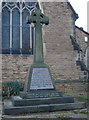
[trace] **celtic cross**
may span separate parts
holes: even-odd
[[[35,40],[34,55],[34,63],[44,63],[43,53],[43,49],[42,34],[42,26],[43,24],[48,25],[49,24],[49,20],[48,17],[47,17],[43,14],[39,8],[38,6],[36,10],[35,8],[35,12],[34,10],[31,15],[27,17],[27,24],[29,24],[33,23],[35,28]]]

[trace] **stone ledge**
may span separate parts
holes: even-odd
[[[11,115],[15,115],[25,113],[23,114],[27,113],[31,113],[46,112],[50,112],[55,111],[66,110],[81,109],[85,108],[86,106],[84,102],[77,102],[71,103],[57,104],[53,104],[41,105],[27,106],[17,106],[19,107],[13,106],[13,105],[11,101],[10,100],[6,100],[5,102],[4,100],[4,106],[3,110],[4,114]]]
[[[13,98],[12,96],[12,101],[14,106],[26,106],[39,105],[52,104],[58,104],[69,103],[73,103],[74,102],[74,98],[70,96],[57,97],[51,98],[42,98],[28,99],[21,99],[21,97],[17,96],[19,97],[15,96]]]
[[[56,90],[33,90],[29,92],[20,92],[20,96],[24,99],[28,99],[41,98],[47,98],[58,97],[62,97],[63,96],[61,92],[57,92]]]

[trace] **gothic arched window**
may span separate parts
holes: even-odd
[[[8,8],[6,6],[2,11],[3,15],[2,13],[2,22],[3,20],[2,25],[2,46],[3,52],[4,54],[6,50],[8,54],[10,51],[10,12]],[[8,18],[8,19],[7,20],[7,18]]]
[[[36,8],[36,2],[10,2],[12,3],[8,2],[2,2],[2,53],[5,54],[31,54],[33,53],[33,49],[34,33],[34,28],[33,28],[27,24],[26,23],[26,17],[30,15],[31,15],[32,11]]]

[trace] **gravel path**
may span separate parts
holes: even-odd
[[[52,112],[38,113],[32,113],[24,115],[17,115],[19,116],[15,115],[12,116],[8,115],[4,115],[1,117],[6,118],[58,118],[58,116],[66,116],[74,118],[83,118],[81,119],[86,118],[87,118],[88,114],[87,113],[87,109],[80,109],[82,110],[78,110],[66,111],[62,111]],[[80,113],[81,112],[83,113]]]

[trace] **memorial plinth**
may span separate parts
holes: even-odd
[[[32,72],[31,81],[30,86],[30,90],[34,90],[47,89],[53,89],[54,88],[52,83],[51,79],[48,68],[34,68]],[[28,85],[28,87],[29,87],[29,86]]]
[[[20,96],[12,96],[12,99],[10,100],[5,100],[4,103],[4,114],[14,115],[15,114],[21,114],[35,112],[47,112],[63,110],[67,110],[76,109],[85,108],[85,103],[83,102],[75,102],[73,97],[69,96],[63,96],[61,92],[57,92],[55,89],[52,79],[51,74],[49,67],[49,66],[44,63],[43,52],[42,32],[42,25],[45,24],[47,25],[49,22],[48,18],[43,14],[42,13],[38,6],[37,8],[32,14],[29,18],[28,16],[27,23],[29,24],[33,23],[35,28],[35,37],[34,54],[34,62],[31,67],[29,71],[28,82],[27,88],[27,92],[22,92],[21,91]]]

